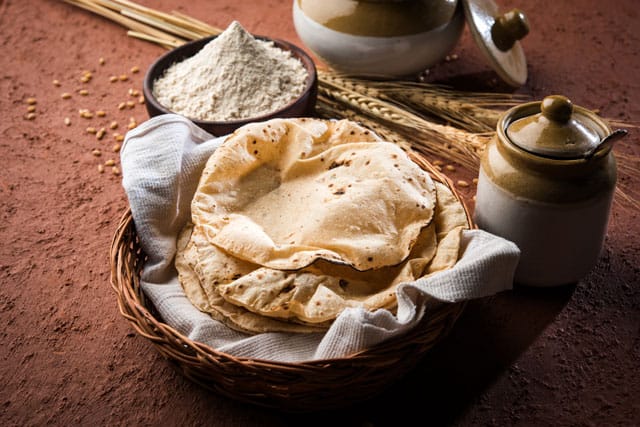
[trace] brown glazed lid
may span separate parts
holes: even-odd
[[[524,150],[540,156],[557,159],[576,159],[585,157],[599,147],[604,136],[600,129],[589,115],[583,113],[581,108],[575,108],[568,98],[558,95],[552,95],[544,98],[540,104],[540,113],[523,117],[511,123],[506,130],[507,135],[512,143]]]
[[[529,33],[529,24],[523,12],[517,9],[501,14],[493,0],[461,0],[464,6],[465,14],[472,36],[498,75],[508,84],[515,87],[523,85],[527,79],[527,67],[525,55],[519,40]]]

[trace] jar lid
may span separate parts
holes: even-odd
[[[527,67],[525,55],[519,40],[529,33],[529,24],[523,12],[517,9],[501,14],[493,0],[463,0],[466,18],[474,40],[499,76],[508,84],[515,87],[523,85],[527,79]]]
[[[507,136],[513,144],[529,152],[546,157],[560,159],[574,159],[584,157],[595,150],[601,143],[603,136],[598,130],[597,126],[589,116],[576,109],[568,98],[558,95],[552,95],[544,98],[540,104],[540,113],[527,116],[514,121],[506,129]]]

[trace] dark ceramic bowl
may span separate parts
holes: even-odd
[[[278,118],[308,117],[313,115],[317,96],[317,74],[314,62],[302,49],[285,41],[256,36],[257,39],[271,41],[279,48],[291,52],[292,56],[299,59],[308,72],[308,76],[305,89],[300,96],[287,105],[273,112],[260,116],[237,120],[221,121],[213,121],[199,120],[188,117],[195,124],[215,136],[221,136],[231,133],[236,129],[248,123],[264,121],[269,119]],[[170,51],[159,58],[151,65],[145,76],[143,84],[143,92],[148,113],[151,117],[174,112],[160,104],[154,96],[152,91],[154,82],[158,77],[162,76],[166,69],[172,65],[196,54],[210,41],[217,36],[209,37],[189,42]]]

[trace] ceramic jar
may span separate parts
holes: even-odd
[[[515,274],[515,283],[532,286],[552,286],[575,283],[585,276],[596,263],[602,249],[616,182],[616,163],[610,144],[601,142],[611,134],[611,129],[603,120],[589,110],[574,105],[567,98],[560,96],[548,96],[543,101],[523,104],[512,108],[503,115],[497,126],[496,136],[484,152],[479,175],[474,216],[479,227],[515,242],[521,251],[521,258]]]
[[[464,26],[464,10],[457,0],[365,0],[361,1],[347,0],[293,0],[293,18],[296,31],[304,44],[326,63],[339,71],[358,74],[397,76],[417,74],[443,59],[458,42]]]
[[[498,7],[492,0],[293,0],[293,19],[295,28],[302,42],[331,68],[341,72],[372,77],[414,77],[444,59],[456,45],[467,21],[474,40],[488,61],[504,82],[516,87],[522,85],[527,79],[526,59],[519,42],[529,31],[528,22],[523,12],[517,9],[501,14]]]

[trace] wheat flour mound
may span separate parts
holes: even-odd
[[[208,43],[195,55],[171,66],[153,84],[153,94],[160,103],[171,111],[193,119],[216,121],[236,120],[261,116],[283,108],[299,96],[304,90],[308,77],[308,73],[301,62],[290,53],[279,48],[271,42],[256,39],[243,28],[238,22],[234,21],[225,31]]]

